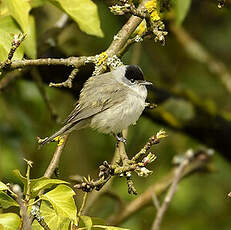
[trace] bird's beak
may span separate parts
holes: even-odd
[[[141,85],[146,85],[144,86],[152,85],[152,82],[149,82],[144,80],[140,80],[139,83]]]

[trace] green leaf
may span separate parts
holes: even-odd
[[[7,6],[5,2],[1,2],[0,5],[0,14],[1,18],[3,16],[8,16],[9,15],[9,11]]]
[[[30,5],[28,1],[26,0],[3,0],[3,2],[7,5],[10,15],[15,19],[22,29],[24,33],[28,33],[27,32],[29,25],[29,17]]]
[[[176,24],[181,25],[187,14],[190,8],[191,2],[191,0],[175,0],[175,6],[176,20]]]
[[[96,4],[94,3],[90,0],[64,0],[66,1],[60,0],[50,0],[53,4],[58,3],[63,10],[71,17],[72,17],[75,22],[79,25],[80,29],[88,34],[93,35],[100,37],[104,36],[102,31],[100,27],[100,21]]]
[[[85,229],[91,229],[92,225],[93,225],[91,217],[87,216],[80,216],[80,221],[81,219],[80,226],[81,228],[83,226],[87,228]]]
[[[69,218],[69,219],[74,221],[75,224],[77,220],[76,216],[77,214],[77,210],[73,197],[75,194],[75,192],[69,187],[65,185],[59,185],[54,189],[48,192],[41,196],[41,198],[49,201],[52,205],[58,214],[58,215]]]
[[[30,58],[35,59],[37,56],[37,49],[36,34],[35,21],[33,16],[30,16],[29,19],[29,25],[27,31],[27,35],[24,41],[23,42],[24,50],[26,55]]]
[[[0,207],[6,209],[12,206],[19,206],[17,202],[7,194],[1,191],[0,192]]]
[[[90,229],[90,228],[94,226],[92,225],[106,225],[106,224],[105,220],[104,220],[100,218],[94,217],[84,216],[80,216],[80,220],[79,227],[83,227],[83,229]]]
[[[27,182],[27,178],[23,176],[19,170],[18,169],[14,169],[16,170],[13,170],[13,172],[18,179],[25,185]]]
[[[52,207],[52,205],[47,201],[42,201],[40,209],[41,216],[43,217],[45,222],[47,223],[51,230],[56,229],[61,230],[65,230],[69,229],[69,226],[71,222],[69,219],[59,215],[57,213]],[[34,221],[32,226],[33,230],[43,230],[43,229],[37,221]]]
[[[7,31],[3,30],[0,27],[0,61],[5,61],[7,59],[9,51],[10,51],[11,47],[11,42],[13,39],[13,37]],[[22,59],[23,57],[23,47],[21,46],[20,45],[14,54],[13,59],[13,60]]]
[[[11,47],[11,43],[13,39],[13,34],[18,34],[21,32],[18,26],[11,16],[6,16],[4,17],[0,17],[0,61],[4,61],[6,60]],[[22,59],[24,53],[23,48],[21,45],[16,51],[13,57],[13,60],[18,59]]]
[[[45,4],[45,0],[31,0],[30,3],[32,8],[40,7],[44,5]]]
[[[98,225],[94,225],[93,228],[97,228],[109,230],[130,230],[128,229],[118,227],[110,226]]]
[[[31,187],[31,191],[33,196],[36,196],[40,190],[44,189],[49,188],[55,184],[70,184],[67,182],[62,180],[56,179],[51,179],[44,177],[36,181],[32,180]]]
[[[51,179],[44,177],[40,177],[42,178],[38,178],[30,180],[31,198],[33,198],[37,196],[40,190],[49,188],[53,186],[55,184],[70,184],[67,182],[62,180],[56,179]],[[24,195],[27,190],[27,178],[23,176],[22,175],[19,170],[15,169],[17,170],[13,170],[13,172],[18,179],[24,184]]]
[[[8,188],[4,183],[0,181],[0,190],[8,190]]]
[[[11,34],[17,34],[21,33],[21,31],[14,19],[10,16],[6,16],[4,17],[0,17],[0,29],[1,29]]]
[[[19,216],[13,213],[7,213],[3,214],[0,214],[0,226],[1,224],[4,228],[4,230],[15,230],[19,228],[20,224],[20,220]]]
[[[95,230],[99,229],[114,230],[129,230],[127,229],[111,226],[107,226],[104,220],[99,218],[92,217],[86,216],[80,216],[80,220],[79,227],[80,230]]]

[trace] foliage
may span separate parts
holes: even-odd
[[[71,226],[79,225],[81,228],[79,229],[101,229],[118,230],[122,230],[122,228],[108,226],[101,220],[87,216],[77,216],[77,208],[73,196],[75,196],[75,192],[67,185],[68,183],[62,180],[55,179],[51,179],[43,177],[35,179],[30,179],[27,174],[27,177],[25,177],[17,170],[15,170],[14,173],[19,179],[23,184],[23,193],[28,197],[29,197],[27,201],[22,201],[29,204],[29,207],[27,212],[28,216],[36,216],[36,221],[32,224],[33,229],[38,230],[43,228],[39,223],[38,215],[42,217],[51,230],[60,229],[66,230]],[[0,207],[4,209],[14,206],[19,208],[19,204],[14,199],[21,199],[16,191],[0,181]],[[14,229],[18,229],[21,223],[20,217],[14,213],[7,213],[3,214],[0,214],[0,223],[5,229],[9,230]],[[41,205],[38,213],[37,214],[34,208],[36,204],[41,199]],[[77,217],[80,218],[81,222],[77,221]],[[43,194],[41,192],[45,190]],[[6,194],[10,192],[10,195]],[[28,164],[28,168],[30,167]]]
[[[74,0],[70,1],[48,0],[34,0],[30,1],[24,0],[4,0],[0,2],[0,61],[6,60],[8,52],[10,48],[11,44],[11,33],[17,34],[21,31],[27,35],[27,37],[23,43],[23,49],[22,46],[15,52],[14,59],[22,59],[24,53],[30,58],[37,58],[37,48],[36,29],[34,16],[32,16],[30,12],[34,8],[43,6],[47,1],[53,4],[65,13],[67,13],[79,26],[81,30],[88,34],[97,36],[102,37],[103,33],[100,27],[100,22],[98,14],[97,7],[91,0]]]
[[[157,103],[158,107],[152,111],[147,110],[136,126],[130,128],[126,148],[129,156],[137,151],[154,132],[164,126],[169,135],[168,141],[156,147],[157,159],[152,167],[153,175],[147,178],[132,178],[137,188],[138,198],[128,195],[125,181],[128,177],[116,178],[110,188],[100,196],[86,212],[81,215],[82,191],[75,192],[69,179],[77,178],[79,184],[79,175],[97,175],[100,162],[110,161],[114,143],[112,137],[99,134],[91,130],[84,130],[70,136],[59,167],[60,179],[53,179],[42,176],[50,159],[55,147],[52,143],[41,150],[36,149],[35,137],[49,135],[58,125],[49,114],[50,110],[46,103],[47,98],[61,118],[65,117],[74,106],[83,82],[90,76],[93,70],[91,64],[80,68],[70,90],[47,88],[48,82],[63,82],[71,69],[67,68],[50,66],[38,68],[43,88],[48,97],[44,97],[30,69],[24,69],[13,72],[0,72],[0,176],[0,229],[18,229],[22,223],[22,214],[17,192],[11,188],[16,184],[23,185],[22,198],[28,206],[27,214],[35,213],[38,219],[33,222],[33,229],[43,229],[38,220],[43,219],[51,229],[76,229],[77,222],[80,229],[130,229],[137,230],[150,228],[156,210],[151,197],[145,197],[155,184],[158,192],[165,186],[157,181],[163,176],[163,182],[169,181],[170,164],[174,155],[183,152],[187,149],[204,145],[215,148],[214,164],[205,169],[214,173],[206,174],[194,175],[181,183],[163,223],[163,229],[170,229],[176,226],[180,230],[209,229],[214,230],[218,228],[229,229],[230,198],[223,199],[230,191],[230,163],[229,132],[231,114],[229,80],[222,82],[231,76],[228,66],[230,61],[231,14],[227,8],[218,9],[214,1],[168,0],[157,1],[150,0],[146,6],[149,14],[136,29],[134,33],[128,40],[129,46],[119,54],[123,62],[139,64],[144,71],[146,79],[152,81],[154,86],[149,93],[149,101]],[[108,1],[78,0],[63,1],[59,0],[1,0],[0,5],[0,62],[6,61],[15,35],[26,34],[26,38],[14,53],[12,61],[45,57],[89,56],[99,54],[97,64],[106,63],[109,56],[105,51],[113,41],[119,41],[121,37],[115,35],[124,25],[129,16],[118,17],[110,13]],[[130,216],[122,222],[117,218],[118,222],[123,228],[107,226],[106,221],[110,221],[113,214],[118,217],[137,205],[141,207],[135,213],[134,217]],[[166,47],[161,47],[153,38],[146,40],[150,35],[150,17],[153,29],[161,42],[164,24],[169,33],[166,37]],[[33,168],[32,177],[22,172],[24,168],[23,157],[33,160],[37,166]],[[62,28],[57,27],[57,23],[65,13],[69,18]],[[87,187],[98,181],[84,178],[82,182]],[[129,7],[112,8],[120,14],[125,14]],[[39,213],[34,211],[40,201]],[[13,78],[6,86],[1,83]],[[133,1],[136,6],[141,1]],[[229,8],[231,1],[226,1]]]
[[[19,228],[20,224],[20,220],[19,216],[13,213],[6,213],[4,214],[0,214],[0,228],[1,230],[1,226],[2,226],[4,230],[14,230]]]

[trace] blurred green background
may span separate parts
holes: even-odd
[[[56,147],[54,143],[49,144],[39,150],[36,141],[36,136],[43,137],[52,133],[60,126],[52,119],[36,85],[29,74],[24,74],[24,76],[11,84],[6,89],[0,93],[0,179],[5,182],[18,183],[11,171],[17,168],[22,172],[26,172],[24,158],[34,161],[32,176],[34,178],[42,176],[49,162]],[[230,94],[221,82],[220,78],[209,71],[206,65],[190,57],[179,43],[170,29],[171,17],[166,22],[166,29],[169,33],[165,47],[151,40],[147,40],[138,45],[132,46],[122,59],[125,64],[134,63],[139,64],[145,73],[146,79],[152,81],[156,87],[172,92],[177,89],[189,89],[193,92],[203,101],[207,101],[214,106],[218,112],[231,113]],[[213,158],[213,172],[209,173],[192,175],[181,182],[163,222],[162,229],[181,230],[230,229],[231,200],[226,196],[231,190],[231,167],[229,161],[215,149],[215,154]],[[224,8],[218,9],[215,1],[204,1],[194,0],[182,26],[187,30],[189,34],[217,59],[221,61],[229,68],[231,59],[231,17],[229,0]],[[147,178],[140,178],[134,176],[135,185],[139,194],[143,192],[171,169],[173,156],[184,152],[189,148],[195,149],[205,144],[171,128],[150,119],[144,115],[138,122],[136,126],[129,128],[127,151],[130,156],[134,155],[145,143],[147,139],[161,128],[165,129],[170,136],[152,149],[157,156],[157,160],[148,167],[155,172]],[[68,180],[70,175],[97,176],[98,166],[105,160],[110,161],[113,155],[115,143],[113,137],[101,134],[88,129],[71,134],[61,159],[60,168],[60,178]],[[89,55],[93,55],[101,52],[107,48],[116,33],[127,20],[127,16],[115,16],[107,9],[111,1],[94,1],[98,6],[104,38],[99,38],[87,35],[80,31],[75,23],[71,22],[55,37],[58,44],[54,47],[44,47],[39,55],[57,57]],[[59,74],[63,80],[68,76],[69,70],[52,67],[39,69],[45,84],[46,91],[61,120],[71,111],[78,96],[78,91],[49,88],[47,83],[52,79],[58,82]],[[31,13],[36,16],[37,35],[38,45],[46,39],[48,29],[53,34],[52,27],[63,13],[49,3],[42,7],[34,9]],[[156,212],[155,207],[151,204],[137,213],[120,225],[133,230],[146,229],[150,228]],[[176,100],[171,98],[162,103],[158,107],[183,120],[194,115],[194,111],[190,103],[184,100]],[[88,215],[107,218],[116,210],[116,201],[103,195],[94,205]],[[112,190],[126,203],[136,198],[127,193],[127,186],[124,179],[116,178],[113,183]],[[76,78],[76,84],[80,89],[79,82],[83,83],[85,77],[84,74]],[[81,192],[77,191],[77,204],[81,201],[82,196]]]

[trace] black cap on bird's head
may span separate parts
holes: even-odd
[[[144,80],[144,76],[143,72],[139,66],[135,65],[127,65],[126,68],[125,72],[125,76],[129,81],[133,83],[136,82],[143,85],[150,85],[153,83],[149,82],[148,82]]]

